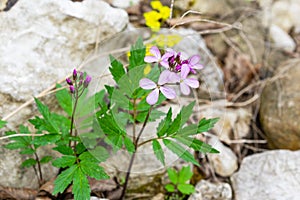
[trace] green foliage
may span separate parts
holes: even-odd
[[[136,43],[131,47],[129,61],[129,70],[134,69],[132,68],[138,67],[145,64],[144,59],[146,52],[146,48],[143,43],[143,39],[140,37],[139,37]]]
[[[126,72],[125,71],[122,63],[114,58],[114,57],[110,55],[110,57],[111,67],[109,69],[113,77],[117,84],[119,81]]]
[[[167,170],[169,179],[170,179],[171,183],[165,185],[165,188],[168,192],[173,193],[178,193],[179,191],[179,196],[183,196],[192,194],[195,190],[193,185],[189,184],[188,181],[192,178],[193,174],[190,168],[190,166],[185,166],[187,167],[182,167],[182,168],[178,173],[175,169],[171,168],[170,168]]]
[[[68,89],[61,89],[56,92],[56,98],[60,106],[68,115],[69,116],[73,115],[72,114],[72,109],[73,111],[72,104],[72,97],[68,91],[66,90]],[[57,83],[56,88],[60,89],[61,87],[62,86],[58,84]]]
[[[6,124],[8,122],[0,120],[0,128],[3,128]]]

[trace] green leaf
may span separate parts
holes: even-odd
[[[31,155],[35,153],[36,151],[33,149],[29,147],[26,148],[21,151],[20,150],[20,154],[27,154]]]
[[[28,145],[23,143],[17,142],[12,142],[10,143],[6,145],[5,144],[5,148],[12,150],[16,149],[23,148],[27,147]]]
[[[95,162],[87,161],[89,160],[85,160],[80,162],[80,166],[85,175],[87,175],[98,180],[103,179],[108,179],[109,177],[105,172],[105,170]]]
[[[105,90],[106,88],[108,95],[109,93],[109,98],[111,99],[114,89],[114,87],[107,85],[105,85]]]
[[[130,138],[126,136],[124,136],[124,144],[128,152],[132,153],[135,152],[135,146]]]
[[[116,151],[122,148],[123,142],[123,136],[121,135],[108,135],[105,140],[106,142],[107,143],[111,145],[112,145],[112,146],[114,150],[115,151]]]
[[[176,170],[172,168],[168,168],[167,170],[168,176],[170,180],[173,184],[177,185],[178,181],[178,174]]]
[[[199,121],[198,125],[198,129],[197,132],[200,133],[208,131],[212,128],[213,128],[215,124],[219,119],[220,118],[215,118],[209,119],[203,118]]]
[[[67,89],[61,89],[56,92],[56,98],[60,106],[68,115],[69,116],[73,115],[72,114],[72,109],[73,111],[72,104],[72,97]],[[61,88],[61,85],[57,84],[56,87],[57,88]]]
[[[54,144],[59,140],[61,139],[61,135],[59,134],[55,134],[55,133],[53,134],[48,134],[41,136],[33,138],[35,139],[31,142],[34,144],[44,146],[48,144]]]
[[[3,128],[6,124],[8,122],[0,120],[0,128]]]
[[[194,156],[181,146],[173,141],[172,140],[164,139],[163,140],[163,141],[167,148],[169,149],[179,157],[188,162],[190,162],[198,166],[199,166],[199,163],[195,160]]]
[[[188,120],[192,114],[193,112],[193,108],[195,104],[195,100],[194,102],[192,102],[186,106],[183,106],[180,112],[181,112],[181,122],[180,127],[182,127]]]
[[[181,123],[181,111],[176,117],[173,122],[170,123],[169,127],[166,132],[167,134],[167,136],[169,136],[175,133],[180,129]]]
[[[41,164],[44,164],[49,162],[54,158],[51,156],[44,156],[40,161]]]
[[[192,148],[197,151],[199,151],[203,153],[219,153],[219,151],[215,149],[210,145],[199,140],[191,137],[180,136],[176,136],[175,139],[179,142],[187,146]]]
[[[102,162],[106,161],[109,157],[110,156],[108,151],[103,147],[101,146],[97,146],[95,149],[91,150],[89,150],[90,155],[94,157],[97,161],[98,162]],[[82,160],[86,159],[82,157],[82,156],[78,157]],[[82,155],[85,154],[84,152]],[[90,157],[89,160],[91,160]]]
[[[117,83],[126,72],[125,71],[122,63],[114,58],[111,54],[109,57],[110,58],[111,66],[109,69],[113,77],[116,82]]]
[[[56,147],[52,149],[55,150],[59,152],[64,155],[74,155],[74,152],[72,148],[66,145],[59,145]]]
[[[151,122],[152,122],[158,119],[162,116],[166,114],[165,113],[161,111],[157,110],[152,110],[149,117],[148,121]],[[140,122],[144,122],[147,116],[149,111],[143,111],[139,113],[138,114],[136,118],[136,120]]]
[[[130,70],[138,66],[145,64],[144,59],[146,52],[146,48],[143,43],[143,41],[141,37],[139,37],[137,41],[134,45],[132,45],[130,52],[129,63],[129,67],[128,65],[129,70]]]
[[[175,186],[172,184],[167,184],[166,186],[165,184],[165,189],[169,192],[174,192],[175,190]]]
[[[176,137],[179,136],[191,136],[199,133],[197,131],[197,126],[196,124],[193,124],[186,126],[178,131],[176,135]]]
[[[35,159],[31,158],[28,159],[23,162],[22,161],[21,167],[27,168],[35,165],[37,162]]]
[[[159,137],[164,136],[166,132],[169,128],[169,126],[172,120],[172,110],[173,109],[169,108],[168,112],[165,118],[163,119],[162,119],[157,128],[157,136]]]
[[[193,173],[190,168],[190,166],[184,166],[179,172],[178,179],[178,183],[182,183],[183,184],[190,180],[192,178],[193,174]]]
[[[74,195],[74,199],[77,200],[90,200],[90,193],[91,191],[88,180],[84,173],[82,172],[81,168],[77,168],[74,172],[73,179],[73,187],[72,192]]]
[[[152,143],[152,147],[155,155],[158,160],[164,165],[165,165],[165,160],[164,153],[160,144],[157,140],[153,140]]]
[[[75,161],[76,161],[76,157],[71,155],[65,155],[60,158],[58,158],[52,162],[52,165],[59,168],[72,167],[70,166],[74,165]]]
[[[58,176],[54,182],[54,189],[53,193],[54,195],[60,193],[64,192],[64,191],[69,185],[72,181],[75,173],[78,169],[78,166],[76,165],[74,165],[69,168],[65,170],[60,174]]]
[[[75,148],[76,150],[76,154],[80,154],[84,152],[85,150],[86,152],[86,148],[83,143],[78,143]]]
[[[180,183],[179,185],[178,183],[178,187],[177,185],[179,191],[183,194],[184,194],[188,195],[194,193],[195,191],[195,189],[193,185],[189,184]]]

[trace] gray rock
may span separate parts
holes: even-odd
[[[227,177],[231,175],[237,170],[238,166],[237,156],[234,154],[232,150],[224,145],[219,141],[217,137],[213,136],[212,135],[210,139],[209,137],[208,143],[210,144],[216,149],[221,152],[218,154],[209,154],[207,155],[216,173],[224,177]]]
[[[112,0],[112,5],[119,8],[127,8],[134,5],[138,4],[140,0]]]
[[[283,200],[298,200],[300,195],[300,188],[299,183],[300,175],[300,171],[299,167],[300,163],[300,151],[274,150],[249,156],[243,159],[241,166],[238,172],[231,177],[232,185],[235,195],[235,199],[240,200],[251,200],[255,199],[260,200],[270,199]]]
[[[270,30],[270,35],[273,40],[274,44],[274,47],[286,50],[287,51],[293,52],[295,50],[296,46],[296,45],[293,39],[283,30],[279,27],[275,25],[271,25]]]
[[[278,68],[277,74],[279,77],[275,80],[267,84],[264,89],[261,96],[260,111],[260,121],[267,138],[269,146],[272,148],[278,148],[289,149],[293,150],[300,149],[300,124],[298,123],[300,115],[300,107],[298,102],[300,101],[299,91],[300,59],[294,59],[280,65]]]
[[[196,191],[190,196],[188,200],[232,200],[232,190],[229,184],[220,182],[218,183],[214,183],[204,180],[200,180],[202,181],[198,182],[195,188]]]

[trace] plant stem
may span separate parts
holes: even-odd
[[[75,102],[73,108],[71,119],[70,132],[70,136],[73,136],[73,129],[75,117],[75,114],[76,110],[79,97],[78,95],[78,91],[77,87],[74,88],[76,88],[75,95]],[[69,146],[71,147],[71,139],[69,142]],[[76,85],[76,81],[75,84]]]
[[[35,157],[37,162],[39,174],[39,183],[40,187],[43,181],[43,178],[42,173],[40,161],[38,156],[36,152],[34,152]]]
[[[135,157],[138,147],[139,147],[138,142],[145,128],[149,118],[152,108],[152,106],[150,107],[145,120],[141,129],[135,141],[134,140],[135,150],[132,155],[130,161],[127,171],[125,181],[122,192],[120,199],[123,200],[125,196],[126,191],[129,179],[131,171]]]

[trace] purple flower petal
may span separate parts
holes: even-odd
[[[159,85],[165,85],[163,84],[168,83],[170,74],[171,72],[168,70],[164,70],[160,75],[158,82]]]
[[[198,55],[194,55],[190,57],[189,60],[189,64],[193,66],[199,63],[200,59],[200,56]]]
[[[199,70],[204,68],[204,66],[199,63],[194,65],[193,64],[192,68],[197,69]]]
[[[157,88],[151,92],[147,97],[146,100],[148,104],[153,105],[158,101],[159,91],[159,89]]]
[[[183,82],[181,83],[180,84],[180,88],[181,92],[185,95],[189,95],[190,93],[190,89],[188,85]]]
[[[156,46],[152,46],[150,49],[150,52],[158,59],[162,58],[161,57],[161,54],[159,50]]]
[[[199,86],[199,81],[193,78],[188,78],[182,81],[187,85],[192,88],[198,88]]]
[[[139,84],[141,88],[146,89],[153,89],[157,87],[156,83],[155,83],[151,80],[147,78],[144,78],[140,80]]]
[[[180,76],[174,72],[171,72],[169,76],[169,83],[179,83],[180,81]]]
[[[181,66],[181,71],[180,75],[181,79],[185,79],[188,75],[190,71],[190,67],[187,65],[185,64]]]
[[[165,97],[169,99],[173,99],[176,98],[176,93],[174,89],[168,87],[162,86],[161,85],[160,90]]]
[[[166,52],[162,57],[161,59],[164,60],[168,60],[168,58],[172,57],[174,54],[170,52]]]
[[[146,56],[144,59],[145,62],[148,63],[158,62],[160,60],[154,56]]]
[[[169,68],[169,62],[166,60],[162,60],[160,63],[161,65],[167,69]]]

